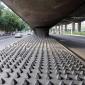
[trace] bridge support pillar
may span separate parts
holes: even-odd
[[[56,31],[56,35],[58,30],[56,29],[58,29],[56,24],[55,29]]]
[[[78,22],[78,32],[81,32],[81,22]]]
[[[60,24],[58,30],[59,28],[59,34],[60,36],[61,32]]]
[[[65,31],[67,31],[67,24],[65,24]]]
[[[44,27],[44,28],[35,28],[33,29],[35,35],[39,37],[48,37],[49,36],[49,28]],[[46,28],[46,29],[45,28]]]
[[[63,33],[63,25],[61,25],[61,36]]]
[[[75,22],[72,22],[72,30],[74,33],[75,29]]]

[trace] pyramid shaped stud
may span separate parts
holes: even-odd
[[[41,76],[38,72],[36,76],[37,79],[41,79]]]
[[[25,80],[24,81],[23,85],[30,85],[29,81]]]
[[[41,84],[39,80],[37,80],[34,85],[42,85],[42,82]]]
[[[81,70],[80,75],[84,75],[84,71],[82,71]]]
[[[41,73],[43,73],[41,69],[39,68],[38,67],[39,73],[43,74]]]
[[[0,68],[0,73],[3,72],[2,68]]]
[[[17,85],[18,83],[14,78],[11,83],[11,85]]]
[[[59,80],[61,80],[61,78],[60,74],[57,74],[56,78]]]
[[[26,66],[23,66],[23,69],[26,69]]]
[[[19,73],[17,72],[16,74],[18,79],[19,78],[21,77]]]
[[[10,67],[7,63],[6,68],[8,68],[9,70]]]
[[[9,78],[10,76],[10,75],[7,71],[6,73],[6,78]]]
[[[2,77],[0,80],[0,85],[5,84],[5,81]]]
[[[76,75],[75,78],[75,80],[79,80],[79,75]]]
[[[68,83],[70,84],[68,85],[74,85],[73,81],[72,81]]]
[[[14,65],[14,68],[17,69],[17,67],[18,66]]]
[[[73,69],[72,74],[75,74],[75,71]]]
[[[31,78],[31,77],[27,71],[27,77],[28,79]]]
[[[65,81],[60,81],[59,85],[65,85],[64,82]]]
[[[29,67],[29,72],[32,73],[32,69],[30,68]]]
[[[4,68],[4,65],[2,63],[1,68]]]
[[[50,79],[51,79],[53,78],[49,75],[51,74],[47,74],[47,78]]]
[[[10,71],[12,74],[14,72],[12,68],[11,67]]]
[[[12,65],[11,61],[9,64]]]
[[[85,82],[83,81],[81,81],[79,85],[85,85]]]
[[[46,84],[49,85],[55,85],[50,81]]]
[[[20,67],[20,73],[23,73],[23,71]]]

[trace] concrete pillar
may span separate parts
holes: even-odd
[[[54,35],[54,29],[52,27],[52,32]]]
[[[59,34],[61,34],[61,31],[60,24],[58,30],[59,30]]]
[[[35,35],[39,37],[48,37],[49,35],[49,28],[45,27],[43,28],[39,27],[41,28],[34,28],[33,30]]]
[[[78,22],[78,32],[81,32],[81,22]]]
[[[56,26],[54,29],[54,34],[56,34]]]
[[[53,26],[53,34],[55,34],[55,28]]]
[[[63,34],[63,25],[61,25],[61,34]]]
[[[65,31],[67,31],[67,24],[65,24]]]
[[[53,29],[51,27],[50,31],[51,29],[51,33],[53,33]]]
[[[75,22],[72,22],[72,30],[74,33],[75,29]]]
[[[52,33],[52,27],[50,30],[50,33]]]
[[[55,26],[56,32],[57,35],[57,25]]]

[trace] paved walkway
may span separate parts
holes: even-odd
[[[67,46],[67,47],[73,51],[77,54],[84,59],[85,59],[85,37],[81,36],[74,36],[70,35],[72,36],[68,35],[69,36],[65,35],[52,35],[56,37],[56,39],[57,39]]]

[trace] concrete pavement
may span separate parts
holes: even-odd
[[[63,44],[69,48],[71,50],[77,54],[82,58],[85,60],[85,37],[79,36],[73,36],[67,35],[69,36],[65,35],[52,35]]]
[[[85,62],[81,60],[81,59],[66,48],[54,39],[52,38],[41,38],[33,36],[29,36],[31,37],[27,37],[14,44],[10,47],[6,49],[3,50],[0,54],[0,85],[85,85]]]

